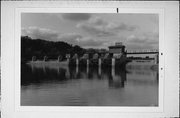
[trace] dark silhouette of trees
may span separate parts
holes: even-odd
[[[48,58],[53,59],[57,59],[59,55],[63,56],[64,59],[67,53],[68,54],[74,55],[76,52],[79,55],[83,55],[86,51],[85,49],[81,48],[82,47],[76,45],[74,46],[65,42],[59,41],[58,42],[48,41],[41,39],[33,39],[27,36],[22,36],[21,39],[21,61],[27,61],[32,59],[32,56],[36,56],[38,60],[39,59],[43,59],[44,56],[48,56]]]

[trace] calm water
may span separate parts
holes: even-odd
[[[22,65],[21,76],[21,105],[36,106],[158,106],[158,71],[152,70],[147,67],[142,65],[140,66],[127,66],[126,69],[104,68],[69,68],[66,66],[46,65],[48,66],[37,64],[31,65]]]

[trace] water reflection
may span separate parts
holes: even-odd
[[[158,106],[158,72],[156,71],[142,69],[144,70],[128,68],[127,69],[117,68],[85,67],[72,67],[52,65],[47,65],[49,66],[34,64],[28,65],[21,65],[21,105],[41,105],[39,106],[45,105],[52,106],[56,105],[69,106],[88,106],[86,105],[93,106],[149,106],[153,105]],[[37,97],[36,99],[33,97]]]
[[[114,88],[122,88],[124,87],[124,83],[126,80],[126,71],[121,69],[113,68],[90,67],[71,67],[65,68],[57,66],[51,66],[47,67],[43,65],[41,66],[32,64],[32,65],[25,66],[27,65],[22,66],[22,76],[21,85],[23,86],[27,86],[33,84],[42,84],[47,82],[64,81],[68,81],[72,79],[107,79],[109,84],[109,87]]]

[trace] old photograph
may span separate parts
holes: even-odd
[[[21,13],[21,102],[21,106],[150,106],[158,106],[158,86],[159,74],[158,70],[159,58],[159,14],[137,13]]]

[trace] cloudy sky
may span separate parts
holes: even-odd
[[[89,14],[81,13],[41,13],[22,13],[21,20],[21,32],[23,36],[29,36],[34,39],[38,38],[51,41],[64,41],[74,45],[79,45],[85,48],[106,48],[111,45],[113,45],[117,42],[123,42],[127,49],[131,50],[152,49],[158,49],[159,26],[158,14],[129,14],[125,13],[121,14],[103,13],[104,14],[98,13]]]

